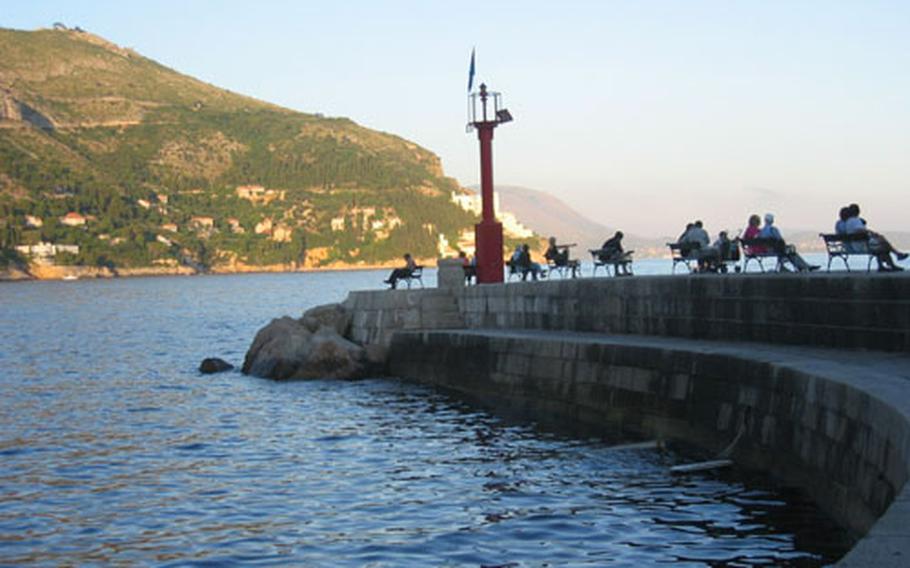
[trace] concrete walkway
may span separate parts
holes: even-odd
[[[507,339],[560,341],[565,343],[611,345],[621,347],[646,347],[664,350],[675,350],[705,354],[723,354],[791,368],[834,379],[877,396],[900,408],[910,424],[910,354],[887,352],[827,349],[736,341],[696,340],[666,337],[540,330],[456,329],[447,332],[467,336],[481,336]]]

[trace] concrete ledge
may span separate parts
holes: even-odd
[[[459,304],[466,327],[561,330],[669,336],[700,339],[716,339],[887,351],[910,352],[910,273],[843,274],[813,273],[809,274],[769,274],[642,276],[631,278],[589,278],[468,287],[460,291]]]
[[[699,341],[674,338],[524,330],[443,330],[394,333],[391,339],[390,369],[397,376],[441,385],[478,397],[493,398],[537,412],[581,423],[693,443],[715,451],[727,446],[741,428],[745,432],[733,455],[741,466],[764,470],[785,483],[803,487],[826,512],[861,539],[841,562],[842,566],[910,566],[910,464],[910,355],[729,342]],[[550,310],[554,301],[563,302],[562,313],[579,313],[570,301],[490,290],[490,300],[498,297],[514,310]],[[566,281],[550,283],[557,290],[577,284]]]

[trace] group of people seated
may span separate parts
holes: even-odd
[[[629,267],[631,251],[624,251],[622,245],[623,232],[617,231],[614,236],[607,240],[596,253],[600,261],[606,263],[615,263],[618,275],[632,275]],[[558,244],[556,238],[552,236],[548,239],[548,247],[544,253],[544,257],[553,269],[569,271],[572,278],[576,277],[580,270],[580,262],[576,259],[570,259],[569,249],[577,244]],[[534,281],[546,274],[544,267],[540,264],[532,261],[528,244],[518,245],[508,263],[510,270],[521,275],[522,280],[526,280],[529,274]]]
[[[528,244],[517,245],[508,263],[510,270],[520,275],[524,282],[530,274],[535,282],[540,277],[545,275],[545,271],[540,264],[532,261]]]
[[[692,258],[696,260],[698,272],[712,272],[725,271],[726,267],[725,262],[730,261],[735,261],[739,259],[739,250],[737,244],[730,239],[726,231],[721,231],[712,245],[708,232],[704,228],[702,221],[697,220],[692,223],[688,223],[684,231],[676,241],[679,246],[680,254],[683,258]]]
[[[849,252],[860,253],[868,252],[876,257],[879,271],[902,271],[903,268],[895,264],[892,254],[898,260],[905,260],[908,256],[907,252],[898,251],[883,235],[869,229],[865,220],[860,215],[860,208],[856,203],[840,208],[839,217],[835,224],[835,234],[852,237],[845,241],[845,247]]]
[[[746,257],[777,256],[781,271],[789,271],[786,262],[796,271],[805,272],[819,270],[819,266],[808,263],[796,250],[794,246],[786,242],[780,230],[774,225],[775,219],[773,213],[765,213],[764,220],[756,214],[750,215],[747,227],[739,237],[730,240],[727,231],[721,231],[713,244],[700,219],[688,225],[676,242],[682,257],[697,261],[697,272],[726,272],[726,263],[740,260],[740,244]],[[891,256],[901,261],[908,258],[908,253],[897,250],[886,237],[868,228],[866,221],[860,215],[860,207],[855,203],[841,208],[835,227],[835,234],[844,236],[845,248],[851,252],[871,254],[876,258],[879,271],[902,271]],[[615,265],[617,275],[631,275],[630,264],[632,251],[625,251],[622,244],[623,233],[618,231],[603,243],[602,248],[590,251],[600,263]],[[534,281],[546,275],[544,267],[531,259],[529,244],[518,245],[507,263],[512,271],[526,280],[529,274]],[[550,237],[544,257],[552,266],[570,270],[573,279],[579,269],[579,261],[570,259],[569,248],[575,244],[557,244],[556,237]],[[418,267],[410,253],[405,253],[405,266],[394,269],[385,283],[395,289],[399,280],[411,277]],[[467,283],[476,278],[476,265],[463,251],[459,253]]]
[[[739,248],[740,243],[747,257],[762,257],[772,253],[781,260],[781,270],[789,271],[782,262],[787,261],[796,271],[813,271],[819,269],[819,265],[811,265],[802,258],[793,246],[786,243],[780,231],[774,224],[774,215],[768,212],[764,218],[764,227],[760,217],[754,214],[749,217],[747,227],[738,239],[730,239],[727,231],[721,231],[715,241],[711,243],[708,233],[700,220],[687,225],[685,230],[677,240],[682,258],[692,258],[697,260],[697,272],[726,272],[726,262],[737,262],[740,257]]]
[[[739,244],[747,257],[776,256],[780,262],[779,266],[782,271],[808,272],[818,270],[820,266],[809,263],[798,253],[793,245],[787,243],[778,227],[774,225],[775,217],[772,213],[765,213],[763,225],[762,218],[755,214],[749,216],[747,227],[738,239],[731,240],[726,232],[722,231],[714,243],[710,243],[710,238],[701,221],[688,224],[677,242],[683,257],[697,259],[698,271],[717,271],[725,262],[739,260]],[[895,264],[892,255],[899,260],[905,260],[908,254],[897,250],[883,235],[868,229],[865,220],[860,217],[860,208],[856,203],[842,208],[835,226],[835,233],[839,235],[856,235],[856,239],[846,241],[846,247],[853,252],[868,252],[877,258],[880,271],[898,271],[903,269]]]
[[[741,238],[746,253],[753,256],[767,255],[769,251],[775,254],[781,260],[780,269],[784,271],[791,271],[782,262],[787,261],[795,271],[801,272],[818,270],[821,266],[809,264],[796,250],[794,246],[786,243],[780,231],[774,224],[775,218],[772,213],[766,213],[764,217],[764,226],[761,226],[761,218],[756,214],[750,215],[748,225]]]

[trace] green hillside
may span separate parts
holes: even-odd
[[[408,250],[419,256],[434,256],[439,233],[455,243],[458,231],[476,220],[450,202],[450,192],[460,191],[454,180],[444,177],[436,155],[396,136],[364,128],[347,119],[294,112],[202,83],[91,34],[72,30],[21,31],[0,29],[0,244],[2,262],[9,262],[12,247],[43,242],[79,245],[79,254],[57,254],[56,262],[127,267],[172,263],[217,266],[235,261],[256,265],[308,261],[312,265],[386,261]]]

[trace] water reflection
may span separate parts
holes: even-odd
[[[814,565],[842,554],[844,540],[809,504],[733,472],[671,478],[667,469],[681,460],[679,454],[642,449],[616,450],[597,440],[571,438],[500,419],[435,391],[394,381],[272,383],[232,373],[203,377],[194,372],[200,358],[214,354],[238,361],[257,328],[281,313],[298,314],[305,306],[336,299],[341,281],[306,275],[267,275],[243,277],[0,286],[0,345],[16,347],[0,352],[0,398],[0,564],[217,564],[248,563],[348,566],[539,565]],[[359,273],[348,278],[366,280],[374,275]]]

